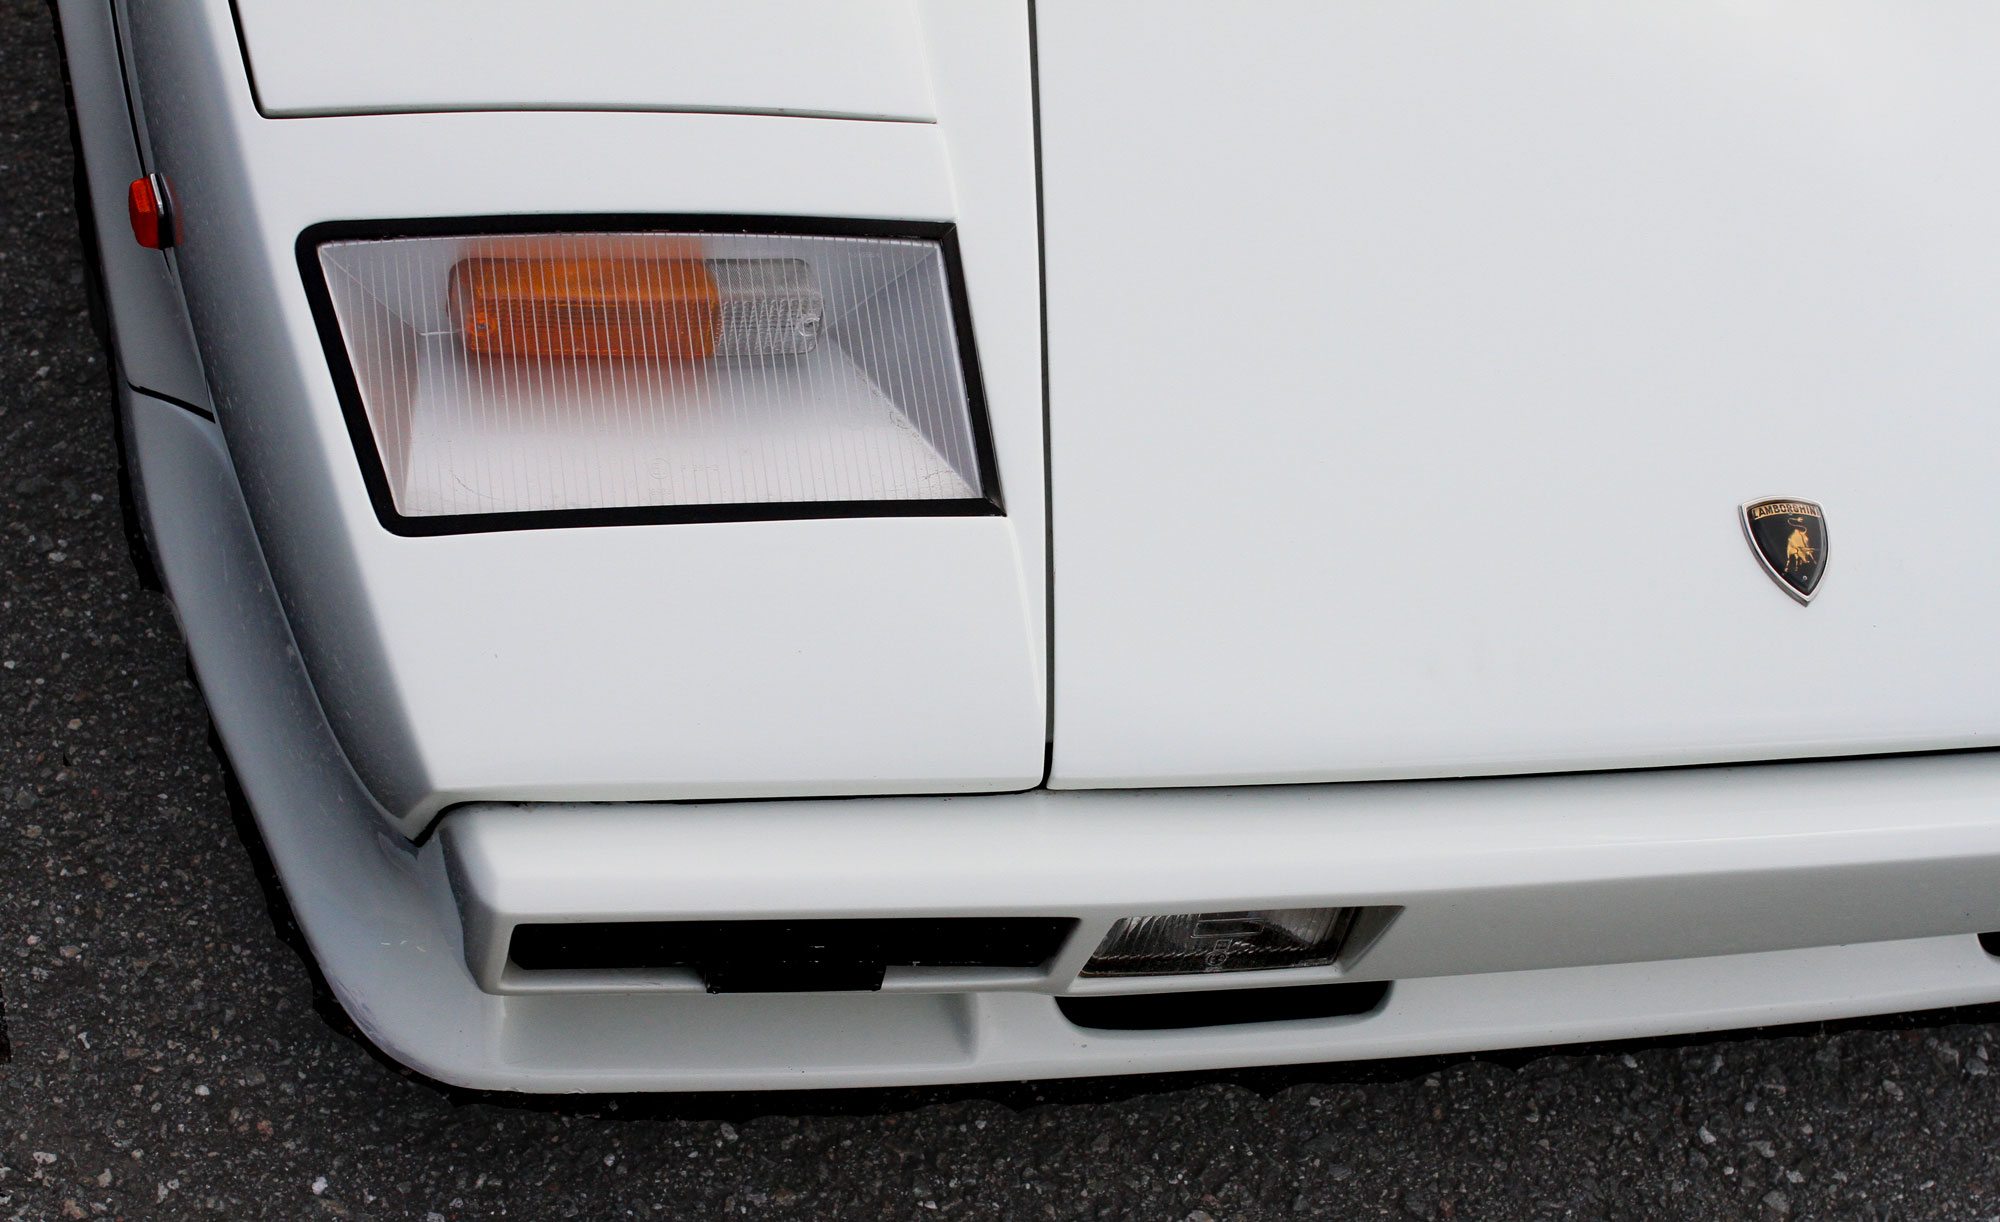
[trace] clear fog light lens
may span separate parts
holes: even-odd
[[[1080,974],[1087,977],[1193,974],[1327,965],[1336,962],[1354,914],[1352,908],[1311,908],[1166,915],[1124,918],[1114,925]]]
[[[378,464],[379,488],[402,518],[581,510],[851,502],[918,502],[940,512],[988,500],[969,376],[953,318],[943,246],[933,240],[660,232],[357,239],[322,242],[315,251]]]

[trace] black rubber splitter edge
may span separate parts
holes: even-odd
[[[1384,1002],[1390,987],[1389,982],[1338,982],[1319,985],[1056,998],[1057,1005],[1066,1020],[1077,1027],[1106,1030],[1169,1030],[1281,1021],[1312,1020],[1371,1013]]]

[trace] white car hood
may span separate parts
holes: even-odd
[[[897,0],[734,0],[723,4],[681,0],[597,0],[569,5],[530,0],[348,0],[335,4],[304,4],[291,0],[238,0],[235,7],[260,110],[271,117],[465,110],[556,109],[655,110],[826,115],[928,121],[934,117],[916,12]]]
[[[1989,540],[2000,517],[2000,225],[1999,11],[1872,0],[1600,5],[1538,0],[1513,6],[1146,3],[1043,6],[1038,19],[1047,255],[1054,624],[1054,785],[1070,786],[1294,781],[1658,765],[2000,743],[2000,551]],[[1771,496],[1823,503],[1832,546],[1816,603],[1801,607],[1762,572],[1737,521],[1738,504]]]

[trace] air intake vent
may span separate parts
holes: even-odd
[[[1054,958],[1076,921],[1064,918],[889,918],[879,919],[764,920],[525,924],[515,927],[510,944],[511,963],[523,972],[684,968],[697,972],[710,992],[878,990],[888,967],[1034,968]]]

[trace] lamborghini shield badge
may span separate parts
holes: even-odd
[[[1784,591],[1803,605],[1810,603],[1823,575],[1827,559],[1828,536],[1821,506],[1813,502],[1795,499],[1773,498],[1742,504],[1739,515],[1748,541],[1766,572]]]

